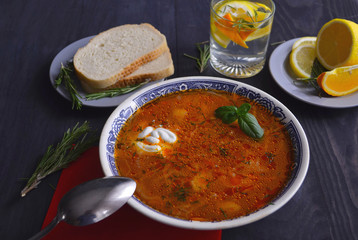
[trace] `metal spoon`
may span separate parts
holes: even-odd
[[[64,221],[69,224],[79,226],[83,226],[95,223],[109,216],[123,206],[133,194],[136,188],[136,184],[135,181],[129,178],[121,177],[106,177],[86,182],[71,189],[61,200],[58,206],[57,212],[57,216],[53,219],[51,223],[38,233],[29,239],[30,240],[40,239],[52,230],[60,221]]]

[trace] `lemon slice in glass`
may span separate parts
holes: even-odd
[[[234,18],[243,18],[249,20],[250,17],[247,14],[248,11],[253,17],[254,11],[253,6],[250,2],[246,1],[223,1],[225,2],[220,2],[216,5],[214,6],[214,10],[216,11],[219,16],[223,17],[225,14],[230,13],[233,17]]]
[[[220,31],[219,31],[215,25],[216,24],[211,24],[211,35],[213,38],[221,47],[226,48],[230,42],[231,41],[230,38],[229,38]]]
[[[271,30],[272,24],[272,23],[262,28],[260,28],[256,30],[247,37],[246,42],[254,40],[260,38],[269,34]]]

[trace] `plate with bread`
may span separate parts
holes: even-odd
[[[60,94],[67,99],[71,101],[71,96],[63,85],[55,87],[55,81],[61,69],[61,64],[65,65],[69,62],[73,62],[74,69],[73,80],[78,93],[82,97],[80,100],[83,105],[97,107],[111,107],[116,106],[122,102],[130,95],[138,91],[143,87],[162,81],[174,73],[174,68],[170,50],[167,44],[166,37],[151,25],[147,23],[141,24],[128,24],[115,27],[95,35],[78,40],[69,45],[59,52],[53,60],[50,69],[50,77],[51,83]],[[86,95],[92,93],[97,93],[112,89],[116,89],[123,88],[145,83],[148,82],[139,88],[129,93],[120,96],[103,98],[96,100],[86,100]]]

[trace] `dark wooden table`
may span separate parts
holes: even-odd
[[[60,173],[53,174],[44,180],[39,187],[24,198],[20,198],[20,192],[26,183],[22,178],[30,177],[47,146],[59,141],[65,131],[76,123],[88,120],[94,128],[101,130],[107,118],[115,108],[96,108],[84,107],[81,111],[71,110],[71,103],[58,94],[51,85],[49,79],[49,68],[52,60],[61,49],[79,39],[96,34],[111,27],[128,23],[136,23],[149,22],[165,34],[172,53],[175,66],[175,74],[171,78],[184,76],[199,75],[192,60],[183,56],[184,52],[193,55],[197,54],[194,44],[209,39],[209,0],[158,0],[154,1],[142,0],[109,0],[105,1],[93,0],[30,0],[0,1],[0,84],[1,136],[0,159],[0,239],[26,239],[40,230],[43,221],[54,191],[50,186],[56,186]],[[303,185],[293,198],[281,209],[273,214],[257,222],[245,226],[223,231],[223,239],[358,239],[358,108],[332,109],[313,106],[300,101],[285,93],[274,81],[266,63],[265,68],[257,76],[241,81],[264,90],[284,103],[296,116],[305,130],[311,147],[311,160],[309,170]],[[302,0],[298,1],[276,0],[276,12],[271,37],[271,43],[298,37],[316,35],[323,24],[333,18],[344,18],[358,22],[358,0]],[[222,77],[209,67],[202,75]],[[269,45],[268,57],[277,46]]]

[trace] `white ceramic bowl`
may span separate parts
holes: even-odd
[[[114,152],[116,137],[122,126],[129,117],[142,106],[149,101],[169,93],[184,91],[188,89],[217,89],[235,93],[249,98],[264,106],[269,110],[284,123],[291,137],[294,146],[296,167],[294,170],[292,178],[281,194],[269,205],[255,212],[245,216],[234,219],[215,222],[204,222],[184,220],[169,216],[157,211],[146,205],[133,196],[127,203],[140,212],[149,217],[163,223],[182,228],[207,230],[231,228],[248,224],[254,222],[267,216],[279,209],[290,200],[297,191],[303,182],[307,172],[309,164],[309,145],[304,131],[300,124],[290,110],[286,108],[283,104],[268,94],[256,88],[240,82],[222,78],[204,77],[188,77],[173,79],[155,84],[145,88],[129,97],[115,109],[108,119],[103,129],[100,140],[100,159],[103,170],[106,176],[119,175],[115,165]]]

